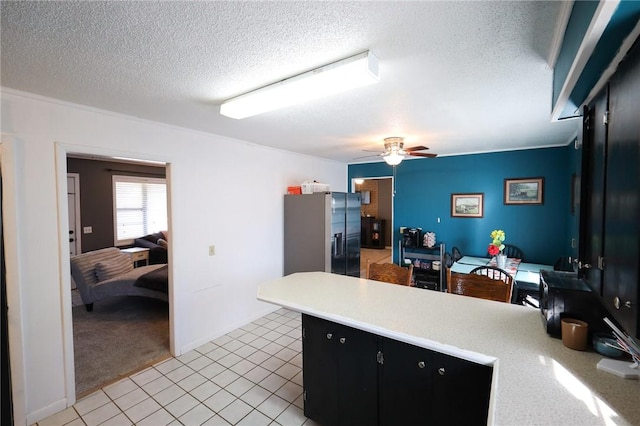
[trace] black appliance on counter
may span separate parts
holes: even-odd
[[[421,247],[422,243],[422,232],[421,228],[408,228],[404,227],[401,228],[402,238],[402,243],[404,247],[410,248],[414,248]]]
[[[541,270],[540,275],[540,307],[544,328],[550,336],[561,338],[561,319],[566,317],[578,319],[588,323],[590,336],[595,332],[610,332],[611,330],[602,319],[606,317],[612,318],[588,285],[582,280],[578,278],[576,273],[569,272]]]

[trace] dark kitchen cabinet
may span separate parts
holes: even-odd
[[[606,308],[627,333],[640,338],[639,290],[640,282],[640,222],[637,215],[640,210],[640,41],[636,42],[605,88],[585,110],[583,121],[584,136],[581,199],[583,200],[580,213],[580,275],[601,298]]]
[[[488,413],[491,382],[493,369],[489,366],[485,366],[391,339],[382,339],[383,362],[380,369],[380,425],[416,425],[423,424],[446,425],[486,425]]]
[[[385,249],[385,227],[386,221],[383,219],[377,219],[370,217],[361,217],[361,248]]]
[[[487,425],[493,368],[436,352],[434,352],[433,367],[432,375],[435,389],[432,407],[433,417],[438,419],[438,425]]]
[[[377,421],[377,412],[374,408],[377,404],[377,357],[378,336],[308,315],[303,315],[303,351],[304,415],[323,425],[375,425]]]
[[[456,425],[486,424],[493,368],[477,364],[433,351],[307,315],[303,315],[303,355],[304,411],[306,416],[323,425],[415,425],[419,424]]]

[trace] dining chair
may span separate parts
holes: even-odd
[[[494,266],[486,265],[482,265],[484,266],[479,266],[473,269],[468,273],[475,274],[487,276],[492,279],[501,280],[507,283],[513,282],[513,277],[506,271],[500,268]]]
[[[413,265],[411,264],[407,267],[402,267],[392,263],[373,263],[367,262],[367,270],[366,275],[367,279],[401,285],[410,286],[413,272]]]
[[[455,273],[448,269],[447,274],[447,291],[451,293],[501,302],[510,303],[513,289],[513,280],[508,283],[501,280],[493,279],[484,275]]]
[[[451,255],[453,262],[457,262],[459,260],[463,257],[459,249],[455,246],[451,248],[453,249],[452,250]]]
[[[468,273],[475,274],[487,276],[492,279],[496,280],[500,280],[516,288],[516,291],[512,290],[512,298],[511,302],[514,303],[516,302],[515,298],[517,295],[517,288],[515,280],[511,274],[504,270],[495,266],[486,265],[482,266],[479,266],[473,269]]]
[[[450,268],[453,264],[454,262],[451,255],[447,252],[445,252],[444,255],[444,265],[448,268]]]
[[[525,262],[525,257],[524,253],[521,249],[516,246],[509,244],[504,244],[505,247],[502,252],[507,255],[508,258],[514,258],[519,259],[523,262]]]

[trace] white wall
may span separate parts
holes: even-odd
[[[174,350],[178,355],[273,310],[273,306],[257,301],[255,296],[259,283],[283,275],[283,196],[287,186],[311,179],[330,184],[333,190],[346,191],[347,166],[343,164],[263,147],[245,142],[83,107],[2,88],[2,143],[0,152],[2,159],[5,227],[8,231],[7,261],[10,338],[13,358],[23,356],[22,361],[12,359],[17,424],[30,424],[64,408],[74,401],[73,371],[65,370],[71,363],[64,358],[72,356],[70,300],[66,228],[66,193],[61,197],[57,180],[66,174],[66,153],[81,152],[165,161],[169,164],[171,232],[170,261]],[[208,256],[208,245],[216,245],[216,256]]]

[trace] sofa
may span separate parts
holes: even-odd
[[[168,276],[166,264],[158,264],[143,266],[135,268],[130,256],[123,253],[116,247],[110,247],[76,255],[71,257],[71,274],[87,311],[93,311],[93,303],[97,300],[108,297],[125,295],[151,297],[162,300],[168,301]]]
[[[133,245],[136,247],[149,248],[149,259],[148,264],[152,265],[155,264],[164,264],[168,263],[167,246],[168,234],[165,230],[161,232],[153,233],[134,239]]]

